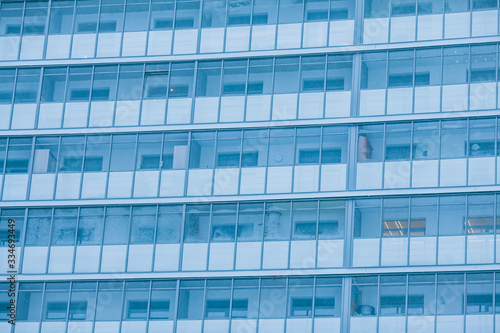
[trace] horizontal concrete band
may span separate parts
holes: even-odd
[[[500,116],[500,110],[481,110],[479,111],[472,111],[450,112],[392,115],[368,116],[363,116],[343,118],[314,119],[302,120],[282,120],[258,122],[221,123],[199,124],[165,125],[152,125],[125,127],[103,127],[81,128],[41,129],[7,130],[0,130],[0,136],[26,136],[59,135],[95,135],[131,133],[148,133],[176,131],[214,130],[223,129],[245,129],[252,128],[261,129],[283,127],[300,127],[313,126],[336,125],[358,125],[380,123],[386,123],[406,121],[433,120],[442,120],[466,118],[488,118]]]
[[[125,57],[96,58],[88,59],[35,60],[26,60],[4,61],[0,62],[0,68],[5,67],[55,66],[68,65],[116,64],[125,64],[141,62],[151,63],[152,62],[168,62],[223,59],[268,57],[277,56],[304,55],[348,53],[353,53],[377,51],[409,49],[410,48],[423,48],[443,46],[455,46],[473,44],[479,44],[500,42],[500,36],[490,36],[486,37],[473,37],[450,39],[443,39],[428,41],[420,41],[374,44],[367,44],[340,46],[335,46],[310,48],[256,51],[232,52],[219,53],[153,56]]]
[[[238,195],[197,197],[148,198],[140,199],[135,198],[125,199],[97,199],[87,200],[83,199],[67,200],[17,201],[0,201],[0,208],[52,207],[76,206],[117,205],[145,205],[164,204],[201,203],[234,202],[280,200],[291,200],[331,198],[346,199],[364,197],[391,196],[430,195],[448,194],[485,193],[491,193],[500,192],[500,185],[489,185],[485,186],[470,186],[447,188],[426,188],[406,189],[354,190],[350,191],[328,192],[297,193],[281,194]]]
[[[475,272],[500,270],[500,264],[486,264],[482,265],[448,265],[444,266],[388,267],[358,268],[307,269],[289,270],[263,270],[241,271],[211,271],[179,272],[159,273],[155,272],[141,273],[108,273],[86,274],[64,274],[20,275],[16,276],[17,281],[27,281],[31,282],[36,281],[65,281],[69,280],[76,281],[111,280],[163,279],[182,279],[205,278],[234,278],[263,277],[324,276],[328,275],[345,276],[380,274],[399,274],[422,273],[432,273]]]

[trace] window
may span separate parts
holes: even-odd
[[[149,297],[149,282],[141,282],[126,282],[125,289],[124,301],[124,305],[123,320],[146,320],[147,318],[148,307]]]
[[[389,316],[400,315],[405,315],[406,311],[406,276],[381,276],[380,295],[380,314],[381,316],[385,315]]]
[[[149,307],[149,319],[173,319],[174,317],[173,311],[175,302],[176,294],[176,281],[153,281]]]
[[[53,283],[47,283],[46,286],[43,309],[43,315],[42,320],[48,321],[53,320],[61,321],[65,321],[67,317],[68,302],[69,294],[69,283],[51,282]]]
[[[160,168],[161,160],[161,156],[162,134],[139,134],[136,170],[157,170]]]
[[[270,134],[269,149],[268,166],[288,166],[293,165],[294,159],[294,129],[271,129]]]
[[[445,13],[451,13],[466,12],[470,10],[470,0],[455,0],[453,1],[445,1]]]
[[[469,273],[467,276],[467,285],[466,308],[467,314],[479,313],[484,314],[489,314],[493,313],[493,273]]]
[[[437,14],[441,14],[443,11],[443,0],[418,0],[418,15]]]
[[[15,69],[4,69],[0,71],[0,104],[11,104],[13,95],[14,88],[15,74]]]
[[[442,58],[441,53],[441,49],[426,49],[422,50],[416,50],[415,71],[415,86],[441,85],[442,80],[441,79],[442,74],[441,65]]]
[[[442,274],[438,275],[437,294],[437,315],[457,315],[464,314],[464,278],[463,274]]]
[[[25,10],[24,17],[23,35],[44,35],[45,31],[45,26],[47,18],[47,2],[27,2]]]
[[[50,13],[49,34],[71,34],[72,24],[73,26],[73,20],[74,6],[72,3],[62,0],[53,0]]]
[[[130,244],[151,244],[154,242],[154,238],[156,219],[156,206],[140,206],[132,208],[131,233]]]
[[[9,235],[12,235],[12,231],[10,230],[9,225],[9,220],[15,220],[15,229],[13,233],[15,237],[17,244],[21,244],[21,236],[23,232],[25,221],[25,209],[3,209],[0,213],[0,237],[2,237],[0,242],[0,246],[8,246],[9,240],[12,236],[9,239]]]
[[[32,69],[18,69],[17,74],[16,90],[14,100],[15,103],[37,103],[40,74],[40,68],[34,68]]]
[[[436,159],[439,158],[439,122],[420,122],[413,124],[413,135],[412,158],[416,160]]]
[[[409,87],[413,86],[413,61],[414,63],[413,55],[413,51],[396,51],[389,53],[389,68],[388,87]],[[419,79],[424,80],[422,72]],[[393,5],[393,11],[394,9],[394,3]],[[413,9],[415,8],[413,4]]]
[[[495,156],[495,127],[494,119],[476,119],[470,120],[469,127],[469,157],[480,157]]]
[[[411,198],[410,223],[410,236],[433,236],[437,235],[438,222],[437,209],[437,198],[433,197],[417,197]]]
[[[163,147],[163,154],[161,164],[163,169],[184,169],[187,167],[188,159],[188,133],[173,133],[171,134],[165,134],[164,138]]]
[[[220,168],[228,167],[237,168],[240,166],[241,138],[241,131],[226,131],[222,132],[217,132],[217,167]]]
[[[247,94],[251,95],[254,94],[271,94],[273,85],[273,59],[250,59],[249,64],[248,85],[247,90]]]
[[[302,57],[301,76],[301,92],[324,91],[325,87],[325,56],[315,56],[313,57]],[[306,4],[307,7],[307,1]]]
[[[77,6],[76,8],[76,12],[74,26],[74,32],[78,34],[82,34],[95,33],[97,30],[97,22],[99,6],[87,6],[83,7]]]
[[[0,18],[0,35],[20,35],[21,31],[21,25],[23,14],[23,2],[11,2],[7,3],[3,2],[0,7],[2,14]]]
[[[123,29],[123,18],[124,6],[123,4],[109,5],[103,4],[100,9],[99,29],[98,30],[99,33],[104,33],[121,32]]]
[[[383,237],[395,237],[406,236],[408,231],[408,198],[401,199],[383,199]]]
[[[258,285],[259,281],[256,279],[238,279],[233,281],[233,285],[232,309],[231,316],[233,318],[257,318],[258,312],[258,304],[259,306],[258,297]]]
[[[90,97],[90,93],[91,77],[92,67],[70,67],[69,72],[68,83],[66,95],[66,101],[88,101]]]
[[[230,295],[231,293],[229,288],[216,288],[209,288],[206,293],[205,318],[210,319],[222,319],[229,318],[230,304]],[[230,287],[231,281],[227,281]],[[206,283],[210,284],[211,280]],[[222,284],[222,281],[217,281]]]
[[[386,134],[385,159],[386,161],[401,160],[410,160],[411,152],[411,124],[406,124],[386,124]]]
[[[370,125],[366,126],[359,126],[358,145],[358,151],[357,162],[381,162],[383,157],[383,153],[382,149],[383,143],[383,125]]]
[[[441,196],[439,199],[440,208],[439,206],[439,236],[448,235],[463,235],[465,230],[465,196]]]
[[[35,147],[33,165],[32,169],[33,173],[55,173],[56,169],[59,146],[59,138],[45,137],[39,137],[35,139]]]
[[[380,236],[381,203],[381,199],[363,199],[355,201],[355,211],[354,238],[379,238]]]
[[[42,84],[41,101],[42,103],[51,102],[58,102],[62,103],[64,101],[64,97],[66,82],[66,76],[67,68],[46,68],[44,71],[43,81]]]
[[[268,130],[245,130],[243,133],[243,149],[241,165],[243,167],[263,167],[267,165],[267,154],[268,134]]]
[[[80,208],[80,215],[78,223],[77,245],[97,245],[101,244],[102,240],[103,231],[104,215],[104,208],[95,207],[97,208]]]
[[[177,1],[176,13],[175,28],[178,29],[197,29],[198,27],[200,5],[200,1],[182,0]]]
[[[125,12],[125,19],[124,30],[125,32],[134,31],[147,31],[148,27],[149,4],[127,4]]]
[[[237,241],[262,241],[263,225],[264,222],[263,217],[263,203],[240,203],[239,206],[238,220],[237,237]]]
[[[204,289],[203,291],[204,281],[197,281],[183,280],[180,285],[178,311],[177,318],[179,319],[202,320],[203,299]]]
[[[389,15],[389,0],[365,0],[365,6],[364,4],[365,12],[365,18],[369,18],[388,17]]]
[[[224,62],[223,77],[223,86],[222,95],[244,95],[246,88],[247,64],[247,60],[228,60]]]
[[[237,0],[228,0],[227,26],[244,25],[250,25],[250,15],[252,6],[250,1],[246,2],[242,2]]]
[[[170,206],[160,206],[158,213],[158,218],[156,234],[156,242],[160,244],[167,243],[179,243],[181,235],[181,229],[183,214],[183,207],[180,205],[174,205]]]
[[[108,207],[106,210],[106,215],[104,227],[104,245],[113,245],[128,244],[129,240],[129,234],[130,212],[130,207]]]
[[[143,79],[143,65],[121,65],[120,69],[118,85],[118,93],[117,100],[136,100],[140,99],[142,93]]]
[[[111,156],[110,167],[110,171],[133,171],[135,163],[136,137],[135,135],[114,135],[112,138]]]
[[[28,212],[27,227],[26,225],[25,246],[49,246],[49,240],[51,227],[51,223],[52,209],[30,209]]]
[[[94,69],[93,85],[92,90],[92,94],[91,101],[100,101],[115,100],[116,96],[116,90],[117,70],[117,66],[96,66]]]
[[[161,65],[162,64],[157,65],[147,64],[146,67],[146,71],[144,81],[144,88],[143,99],[165,99],[167,94],[167,90],[169,75],[169,64]]]
[[[226,4],[226,0],[208,0],[203,2],[202,24],[202,28],[209,28],[224,27],[225,25]]]
[[[193,90],[194,68],[194,63],[175,63],[171,65],[171,69],[170,84],[168,94],[169,98],[186,97],[192,97]]]
[[[443,69],[443,84],[465,84],[469,82],[468,63],[469,59],[469,51],[467,47],[460,47],[456,48],[444,48]]]
[[[149,319],[173,319],[174,315],[173,311],[175,303],[175,295],[176,281],[153,281],[152,283],[151,298],[149,302]]]
[[[467,132],[466,121],[443,121],[441,124],[441,146],[440,150],[441,152],[441,158],[464,158],[467,154]]]
[[[415,15],[416,7],[416,0],[391,0],[391,16],[404,16]]]
[[[19,289],[17,303],[17,320],[22,321],[26,321],[39,322],[41,314],[43,293],[43,283],[19,283]]]
[[[319,239],[335,239],[344,237],[345,213],[345,201],[338,201],[322,200],[319,203],[320,212],[319,210],[319,218],[318,233]]]
[[[312,317],[313,293],[313,286],[312,288],[313,279],[305,278],[301,279],[299,278],[289,279],[288,300],[288,317],[297,318]]]
[[[387,65],[387,55],[384,51],[379,53],[368,53],[362,55],[361,74],[361,89],[385,89],[387,85],[386,81],[387,79],[387,75],[386,71]]]
[[[329,91],[340,90],[344,90],[348,91],[351,90],[352,80],[352,55],[328,55],[328,59],[326,77],[326,90]]]
[[[277,16],[277,7],[278,0],[253,0],[253,9],[252,24],[255,25],[272,24],[276,24]]]
[[[293,212],[293,231],[292,240],[301,240],[316,239],[317,219],[318,201],[305,201],[303,202],[292,202]]]
[[[483,46],[475,46],[471,47],[471,83],[482,82],[496,82],[496,51],[497,45],[485,45]],[[496,7],[496,0],[495,2],[495,9]]]
[[[329,0],[305,0],[305,16],[304,18],[306,22],[311,21],[328,21],[329,4]],[[340,14],[339,12],[336,13]]]
[[[110,136],[88,136],[85,151],[84,172],[101,171],[108,171],[109,167],[110,149]]]
[[[276,63],[274,83],[274,94],[289,93],[297,93],[299,89],[299,57],[294,57],[292,58],[277,58]],[[282,0],[280,4],[284,3]]]
[[[123,286],[123,282],[114,281],[112,282],[100,282],[99,285],[97,298],[96,317],[96,321],[119,321],[121,317],[122,309]]]
[[[264,230],[264,241],[281,240],[289,240],[290,236],[290,202],[267,202],[266,205],[265,219]]]
[[[296,149],[296,164],[319,164],[320,156],[320,138],[321,128],[297,128]]]
[[[211,228],[211,241],[216,242],[234,242],[235,238],[236,230],[236,204],[215,204],[213,208]]]
[[[342,288],[342,281],[338,278],[324,278],[320,277],[316,279],[316,287],[314,315],[316,317],[321,317],[325,316],[332,317],[340,317],[341,310]]]
[[[210,218],[210,205],[188,205],[186,208],[186,216],[184,230],[184,242],[208,242],[208,233]]]
[[[54,217],[52,227],[52,232],[51,245],[75,245],[77,217],[78,212],[77,209],[70,208],[70,209],[63,208],[59,208],[54,210]]]
[[[494,230],[494,196],[490,195],[469,195],[467,199],[468,199],[468,206],[467,227],[467,233],[472,235],[483,234],[493,234]]]
[[[190,148],[190,153],[189,168],[213,169],[214,165],[214,151],[215,141],[214,132],[194,132],[190,135],[192,135]]]
[[[94,321],[95,304],[96,294],[96,282],[73,282],[69,308],[69,320]]]
[[[276,278],[272,279],[262,279],[261,282],[260,296],[259,313],[261,319],[270,318],[285,318],[286,314],[286,303],[287,297],[285,284],[286,280],[282,278]],[[268,306],[272,304],[275,306]]]
[[[199,62],[198,66],[197,77],[196,92],[196,96],[201,97],[210,97],[219,96],[220,92],[221,68],[221,61],[212,61],[210,62]]]
[[[303,18],[303,1],[285,0],[281,0],[278,2],[279,6],[279,19],[278,24],[292,23],[298,23],[302,22]]]
[[[408,275],[408,307],[407,311],[409,316],[414,315],[435,315],[435,307],[429,305],[434,304],[435,294],[435,275]]]
[[[171,0],[167,0],[160,3],[151,3],[150,20],[150,30],[154,31],[155,30],[171,30],[173,26],[173,21],[175,1]]]
[[[83,161],[84,143],[85,137],[61,137],[61,143],[59,161],[59,172],[82,172]]]
[[[351,290],[352,305],[351,308],[351,316],[373,316],[377,314],[378,282],[378,278],[376,277],[366,276],[368,277],[357,277],[353,278],[353,282]]]

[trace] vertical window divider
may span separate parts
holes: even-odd
[[[222,100],[224,86],[223,84],[224,76],[225,60],[222,60],[221,63],[220,71],[219,84],[219,94],[217,98],[218,98],[217,115],[217,123],[221,122],[220,121],[220,117]],[[225,1],[229,3],[230,0]],[[216,165],[215,160],[214,161],[214,165]],[[195,81],[195,85],[196,87],[196,83]]]
[[[171,318],[172,316],[173,324],[173,332],[177,332],[178,312],[178,307],[180,292],[180,279],[177,279],[176,284],[175,295],[174,304],[171,314],[172,312]]]
[[[120,317],[119,324],[119,328],[120,326],[119,332],[121,332],[123,325],[124,320],[125,306],[125,305],[126,285],[127,281],[121,281],[121,302],[120,306],[121,310],[119,313]]]
[[[25,200],[29,200],[32,179],[31,179],[33,175],[33,168],[34,158],[36,143],[36,138],[34,135],[31,139],[32,143],[31,144],[30,159],[28,164],[27,173],[27,178],[28,178],[26,190]],[[8,154],[7,150],[6,152],[6,161],[4,164],[6,165]]]
[[[89,127],[90,123],[90,118],[91,108],[93,96],[93,90],[95,71],[95,66],[92,66],[91,77],[90,84],[90,88],[88,104],[87,121],[85,127]],[[97,37],[96,39],[96,44],[97,42]],[[97,45],[95,48],[97,49]]]
[[[114,126],[116,119],[116,110],[118,98],[118,91],[119,87],[120,75],[121,74],[123,65],[119,63],[117,70],[116,69],[115,82],[115,87],[114,91],[115,91],[114,95],[113,104],[113,109],[111,122],[110,126]],[[122,31],[121,35],[122,35],[122,42],[119,44],[122,44],[124,31]],[[122,22],[122,30],[123,30],[124,27]],[[89,126],[90,128],[90,124],[89,122]]]
[[[10,115],[9,124],[8,128],[11,129],[13,120],[13,116],[15,103],[15,99],[17,88],[17,83],[19,75],[19,68],[16,68],[15,71],[15,75],[13,85],[13,89],[11,102],[11,106]]]
[[[58,180],[60,165],[61,160],[62,156],[61,154],[62,146],[62,136],[59,136],[58,141],[58,155],[56,161],[56,168],[54,174],[54,192],[53,197],[55,200],[56,196],[56,193]],[[33,156],[32,159],[33,161]]]
[[[316,268],[318,264],[319,250],[319,232],[320,212],[320,200],[316,200],[316,223],[315,242],[315,264],[314,268]],[[313,304],[312,317],[314,317],[314,306]],[[314,299],[314,289],[313,291],[313,301]]]
[[[152,297],[152,291],[153,287],[152,285],[154,280],[150,280],[149,283],[148,297],[148,301],[146,317],[146,332],[150,331],[149,330],[150,316]],[[154,259],[154,254],[153,256],[153,261]]]
[[[49,236],[48,243],[47,248],[48,246],[47,253],[47,258],[45,272],[48,273],[49,264],[50,262],[50,257],[52,245],[53,230],[54,222],[54,212],[55,208],[51,208],[51,219],[49,231]]]
[[[71,304],[72,289],[74,281],[73,283],[73,281],[69,283],[69,287],[67,293],[68,291],[68,298],[66,310],[65,328],[67,331],[68,327],[69,317],[69,312]]]
[[[137,167],[137,163],[139,152],[139,133],[136,133],[134,134],[135,138],[135,145],[133,166],[132,175],[132,181],[130,197],[132,198],[134,197],[135,183],[136,174],[138,170]]]
[[[124,271],[127,272],[128,272],[128,264],[130,253],[130,247],[132,243],[132,223],[133,211],[132,206],[129,206],[128,209],[129,209],[128,224],[128,241],[126,245],[125,243],[126,250],[125,263],[125,267]]]
[[[194,72],[192,80],[193,87],[192,90],[190,119],[189,123],[191,124],[194,123],[195,105],[197,95],[196,92],[196,86],[198,74],[199,61],[195,61],[194,64]],[[171,70],[169,73],[171,79],[172,77],[172,62],[170,65]],[[167,90],[169,92],[170,88],[170,84]],[[169,102],[169,93],[167,99]]]
[[[48,44],[49,27],[50,21],[51,12],[52,6],[52,0],[48,0],[47,7],[47,13],[45,22],[44,35],[44,44],[42,54],[42,58],[45,58],[47,48]],[[36,116],[35,121],[37,121],[37,117]]]
[[[77,207],[79,208],[76,208],[77,212],[76,218],[75,231],[73,246],[74,247],[73,252],[72,261],[72,265],[71,272],[74,272],[76,259],[76,253],[77,241],[78,237],[80,220],[81,213],[81,207]]]
[[[80,185],[78,198],[82,198],[81,197],[83,190],[83,184],[84,166],[88,140],[86,139],[89,137],[85,136],[84,139],[83,144],[82,161],[80,171]]]
[[[156,249],[157,239],[158,224],[159,206],[155,204],[155,219],[153,235],[152,250],[152,259],[150,272],[154,272],[155,264]],[[147,317],[149,321],[149,310]]]
[[[249,79],[250,59],[247,59],[246,64],[245,86],[244,102],[243,111],[243,122],[245,122],[247,118],[246,115],[247,115],[247,111],[248,91]],[[253,29],[251,24],[250,27],[250,39],[249,37],[250,42],[250,46],[249,50],[251,49],[251,45],[252,31]],[[252,21],[253,19],[253,5],[251,9],[251,13],[250,17]],[[244,139],[242,135],[242,143]]]
[[[63,105],[61,114],[61,118],[59,126],[61,128],[63,128],[64,122],[65,110],[67,102],[67,97],[69,82],[69,72],[70,66],[66,67],[66,77],[64,89],[63,101],[62,103]]]
[[[160,156],[159,161],[160,159],[158,174],[158,180],[156,192],[156,197],[160,197],[161,184],[162,176],[162,171],[164,162],[163,160],[165,141],[165,133],[161,133],[160,150]],[[158,208],[157,206],[156,213],[156,220],[158,217]],[[156,237],[156,233],[155,231],[154,242],[155,244]]]
[[[141,93],[139,99],[139,111],[137,123],[139,127],[141,125],[142,115],[142,109],[144,94],[145,90],[146,76],[146,64],[142,64],[142,70]],[[149,28],[146,34],[146,45],[148,42]],[[116,115],[117,104],[115,107],[115,113]],[[147,44],[146,46],[146,51],[147,49]],[[149,23],[149,19],[148,17],[148,21]],[[161,158],[160,156],[160,160],[162,160]]]

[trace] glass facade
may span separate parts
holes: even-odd
[[[500,333],[500,45],[499,0],[0,0],[0,259],[0,333]],[[16,326],[9,323],[10,303],[16,303]]]

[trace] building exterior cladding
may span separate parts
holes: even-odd
[[[9,277],[9,220],[15,220],[16,250],[16,326],[8,324],[9,283],[0,283],[0,333],[320,333],[341,332],[364,333],[500,333],[500,270],[500,223],[500,190],[499,6],[497,0],[93,0],[0,1],[0,274]]]

